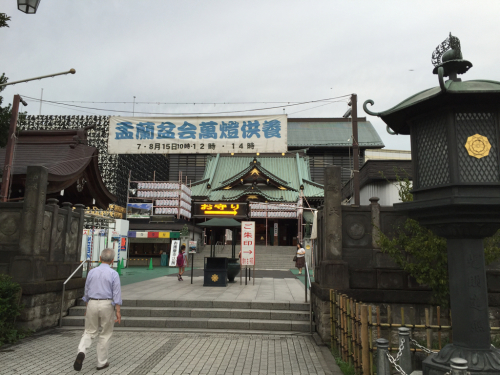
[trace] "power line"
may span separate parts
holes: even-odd
[[[318,106],[313,107],[298,111],[290,113],[290,115],[305,111],[306,111],[317,108],[325,106],[331,104],[341,102],[345,102],[344,100],[340,100],[338,101],[332,101],[325,104],[322,104]]]
[[[162,104],[167,105],[224,105],[247,104],[289,104],[300,103],[295,101],[268,101],[260,102],[256,101],[242,102],[155,102],[140,102],[136,101],[135,104],[151,104],[158,105]],[[65,103],[70,103],[93,104],[133,104],[133,101],[127,102],[129,101],[73,101],[55,100],[56,102]]]
[[[97,108],[77,105],[54,101],[42,100],[42,102],[63,105],[61,106],[80,108],[94,110],[111,112],[128,113],[136,113],[154,115],[207,115],[222,114],[226,114],[247,112],[251,112],[274,109],[278,109],[286,107],[290,107],[307,104],[313,103],[324,102],[333,103],[333,99],[338,99],[346,97],[351,95],[343,95],[337,97],[315,100],[284,105],[282,106],[277,106],[234,111],[208,112],[186,113],[178,113],[156,112],[141,112],[133,111],[117,110]],[[30,99],[34,101],[40,101],[41,99],[31,97],[23,95],[24,98]]]

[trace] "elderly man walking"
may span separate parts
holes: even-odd
[[[118,273],[110,267],[113,263],[115,254],[113,249],[107,248],[102,251],[100,257],[101,264],[88,273],[85,286],[85,294],[83,298],[87,307],[85,315],[85,329],[78,348],[78,353],[74,365],[75,371],[80,371],[86,354],[86,351],[90,346],[94,337],[98,336],[97,351],[97,370],[101,370],[109,367],[108,356],[109,341],[112,334],[115,322],[121,323],[120,305],[122,304],[120,279]]]

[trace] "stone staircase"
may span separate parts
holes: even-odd
[[[296,253],[296,247],[292,246],[256,246],[256,269],[291,269],[295,267],[295,264],[292,259]],[[194,268],[203,268],[204,264],[204,257],[208,257],[210,254],[210,245],[205,245],[198,254],[195,255],[194,260]],[[221,252],[216,254],[217,257],[231,257],[231,245],[226,245]],[[241,247],[237,244],[236,249],[236,257],[237,257]]]
[[[176,300],[124,300],[121,310],[122,314],[122,323],[114,327],[158,329],[164,328],[177,329],[183,329],[249,331],[294,332],[309,332],[310,328],[309,303],[290,302],[230,301]],[[85,303],[80,300],[77,306],[70,308],[68,316],[63,318],[63,326],[84,326]]]

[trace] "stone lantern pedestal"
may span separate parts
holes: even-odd
[[[457,76],[466,72],[473,64],[463,59],[459,39],[450,35],[433,53],[434,73],[438,74],[439,86],[416,94],[387,111],[376,113],[366,107],[374,102],[369,100],[363,104],[367,113],[381,117],[387,123],[390,134],[411,134],[413,172],[413,202],[394,204],[395,209],[403,211],[437,234],[447,239],[448,265],[453,334],[453,343],[445,346],[438,354],[428,357],[423,364],[424,375],[442,375],[449,372],[451,358],[460,357],[468,361],[470,374],[500,374],[500,351],[491,346],[483,239],[494,234],[500,227],[500,106],[500,82],[480,80],[463,82]]]

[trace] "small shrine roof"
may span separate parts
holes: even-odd
[[[96,199],[96,205],[106,209],[110,203],[116,201],[116,197],[108,191],[102,180],[98,165],[98,149],[87,145],[85,131],[81,129],[77,130],[28,131],[19,132],[16,144],[12,172],[14,177],[13,184],[22,184],[28,166],[42,165],[48,169],[48,180],[47,195],[58,194],[61,190],[68,189],[76,184],[78,179],[85,179],[84,189],[81,194],[77,194],[75,188],[73,193],[81,196],[85,201],[76,201],[71,203],[81,203],[92,206],[92,199]],[[4,166],[6,149],[0,149],[0,166]]]

